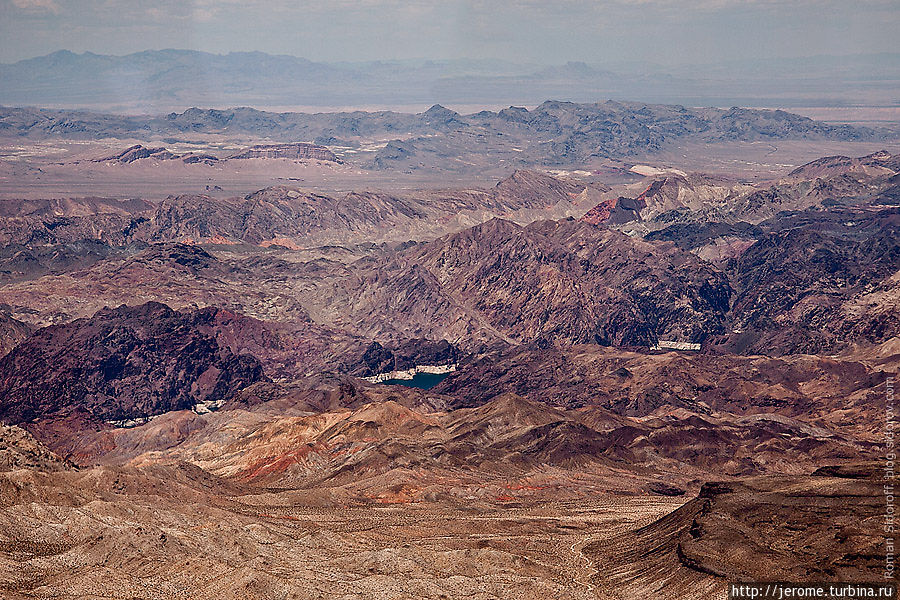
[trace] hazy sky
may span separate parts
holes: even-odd
[[[316,2],[273,0],[0,0],[0,62],[11,62],[63,49],[109,54],[125,54],[146,49],[187,48],[219,53],[256,50],[277,54],[289,54],[320,61],[421,58],[493,58],[550,64],[574,60],[597,63],[637,60],[661,63],[698,63],[745,58],[784,57],[900,51],[900,2],[896,0],[799,0],[791,2],[768,0],[617,0],[606,2],[575,0],[514,0],[509,2],[478,0],[320,0]]]

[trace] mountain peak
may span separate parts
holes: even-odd
[[[422,114],[426,118],[433,121],[449,122],[454,121],[460,117],[459,113],[449,109],[439,104],[435,104]]]

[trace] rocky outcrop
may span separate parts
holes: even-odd
[[[647,207],[643,200],[621,197],[604,201],[594,207],[582,216],[581,220],[592,225],[616,225],[641,220],[640,210]]]
[[[204,153],[190,153],[182,156],[181,159],[185,164],[196,164],[201,163],[211,165],[219,162],[219,158],[213,155]]]
[[[4,472],[19,469],[27,469],[43,471],[58,471],[73,468],[70,464],[33,437],[29,432],[17,426],[0,425],[0,472]]]
[[[150,158],[160,160],[172,160],[179,157],[163,147],[146,147],[139,144],[130,147],[116,154],[97,159],[93,162],[116,162],[126,164],[139,160]]]
[[[281,159],[304,160],[320,160],[332,162],[341,162],[335,154],[326,147],[310,143],[291,143],[289,144],[261,144],[253,146],[229,157],[231,159]]]
[[[378,342],[372,342],[366,349],[360,360],[355,364],[348,365],[348,373],[360,377],[369,377],[387,373],[411,370],[419,366],[455,365],[459,361],[460,353],[456,347],[445,340],[435,341],[423,339],[408,340],[400,344],[387,347]]]
[[[319,160],[340,163],[340,159],[326,147],[310,143],[292,143],[288,144],[261,144],[252,146],[227,158],[232,159],[282,159],[305,160]],[[219,162],[220,158],[210,153],[193,152],[182,155],[175,154],[163,147],[147,147],[137,144],[115,154],[96,159],[92,162],[110,162],[126,164],[145,159],[168,160],[180,159],[186,164],[197,164],[201,163],[211,165]]]
[[[534,209],[548,208],[563,202],[579,202],[579,196],[589,188],[582,182],[555,177],[538,171],[518,169],[509,176],[498,182],[491,192],[499,206],[515,209],[529,208]],[[604,186],[592,186],[591,191],[607,191]]]

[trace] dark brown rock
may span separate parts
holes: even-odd
[[[192,408],[199,403],[223,401],[239,389],[264,378],[260,362],[250,355],[236,356],[212,337],[198,332],[198,326],[209,319],[209,311],[179,313],[162,304],[152,302],[139,306],[103,310],[91,318],[42,329],[0,360],[0,417],[4,422],[15,424],[56,415],[83,413],[100,420],[124,420],[145,418],[168,411]]]

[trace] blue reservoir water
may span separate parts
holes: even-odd
[[[401,385],[407,387],[412,387],[422,389],[431,389],[447,377],[449,373],[440,374],[422,373],[416,373],[411,380],[407,380],[395,379],[387,380],[381,383],[392,385]]]

